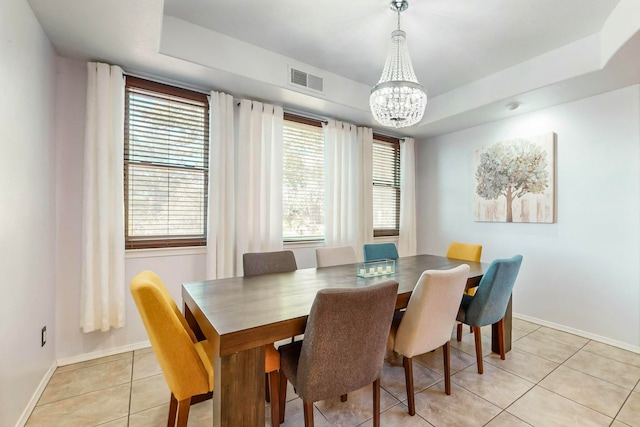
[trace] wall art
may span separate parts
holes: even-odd
[[[551,132],[525,138],[514,138],[476,149],[474,158],[475,196],[475,220],[491,222],[542,223],[555,223],[555,154],[556,134]]]

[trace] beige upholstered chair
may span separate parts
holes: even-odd
[[[394,319],[390,335],[390,342],[394,351],[403,355],[403,363],[405,372],[409,414],[415,416],[415,405],[413,384],[412,361],[413,357],[433,350],[439,347],[443,348],[445,391],[447,395],[451,394],[450,375],[450,348],[451,330],[454,325],[469,273],[470,267],[465,264],[449,270],[427,270],[421,276],[412,293],[406,310],[401,318]]]
[[[297,270],[297,265],[293,251],[276,251],[273,252],[247,253],[243,254],[243,271],[245,277],[268,274],[288,272]]]
[[[304,340],[285,345],[279,348],[281,355],[280,384],[280,407],[281,421],[284,421],[287,379],[292,383],[303,402],[305,427],[313,427],[313,403],[332,397],[342,396],[373,382],[373,426],[378,427],[380,423],[380,375],[385,352],[385,348],[397,298],[398,282],[389,281],[379,284],[360,288],[338,289],[323,289],[318,291],[310,312],[306,327]]]
[[[316,248],[316,259],[318,267],[325,267],[348,264],[353,264],[357,262],[357,258],[354,250],[352,246],[344,246],[340,247],[334,247]]]
[[[176,415],[178,427],[186,427],[192,397],[213,391],[213,368],[212,363],[213,349],[207,340],[196,343],[196,338],[161,279],[152,271],[143,271],[133,278],[130,285],[130,290],[148,334],[151,344],[171,393],[167,427],[176,426]]]

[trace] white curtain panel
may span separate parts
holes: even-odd
[[[362,245],[373,242],[373,187],[372,183],[373,149],[373,130],[370,128],[358,127],[358,138],[361,149],[361,157],[362,161],[360,179],[361,179],[360,186],[362,190],[360,199],[361,213],[361,231],[356,252],[359,258],[363,256]]]
[[[370,239],[369,234],[373,235],[371,178],[372,144],[373,138],[371,129],[365,128],[358,128],[353,125],[329,119],[323,126],[325,137],[325,243],[327,247],[352,245],[360,261],[362,257],[362,245]]]
[[[416,229],[415,180],[415,163],[414,142],[414,138],[405,138],[400,143],[401,190],[400,205],[400,225],[398,245],[399,256],[408,256],[415,255],[417,250]]]
[[[276,251],[283,248],[282,228],[283,144],[283,107],[243,99],[239,105],[236,157],[236,275],[243,275],[242,262],[242,254],[248,252]]]
[[[207,268],[207,279],[214,279],[234,277],[236,269],[235,244],[235,163],[234,128],[234,102],[232,96],[221,92],[210,92],[210,135],[209,168],[208,227],[206,264]]]
[[[119,328],[125,325],[124,232],[124,180],[123,176],[124,130],[124,79],[122,71],[119,67],[101,63],[89,62],[88,69],[87,104],[84,152],[83,211],[83,263],[81,293],[81,315],[80,324],[83,332],[91,332],[96,330],[107,331],[111,328]]]

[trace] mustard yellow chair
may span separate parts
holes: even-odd
[[[480,262],[481,257],[482,253],[482,245],[472,244],[468,244],[456,242],[452,242],[449,247],[447,252],[446,257],[451,258],[475,262]]]
[[[475,262],[480,262],[482,253],[482,245],[461,243],[459,242],[452,242],[449,247],[447,252],[446,257],[456,259]],[[462,336],[462,323],[457,324],[457,340],[460,341]],[[473,288],[466,291],[465,293],[472,296],[475,294],[476,288]]]
[[[177,418],[177,427],[186,426],[192,397],[213,391],[213,369],[212,362],[213,350],[208,341],[197,342],[185,319],[161,280],[156,274],[150,271],[143,271],[133,278],[130,285],[130,290],[150,339],[151,344],[171,393],[167,427],[175,427]]]
[[[195,335],[161,279],[153,271],[145,271],[138,274],[131,282],[130,289],[150,339],[152,346],[160,365],[166,381],[172,392],[167,427],[174,427],[177,421],[178,426],[186,426],[192,396],[213,392],[213,350],[210,344],[205,340],[198,342]],[[270,394],[272,405],[272,426],[276,427],[280,425],[278,388],[280,357],[278,351],[271,346],[266,346],[265,371],[271,380]]]

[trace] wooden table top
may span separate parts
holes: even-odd
[[[397,259],[394,274],[368,278],[356,277],[356,264],[319,268],[302,269],[293,272],[195,282],[183,284],[183,301],[189,308],[208,339],[218,338],[220,355],[225,355],[270,343],[303,333],[306,320],[317,291],[324,288],[353,287],[362,287],[390,280],[399,282],[397,308],[405,307],[413,289],[423,271],[430,269],[440,270],[453,268],[461,264],[468,264],[471,268],[467,287],[476,286],[489,264],[471,262],[430,255],[419,255]]]

